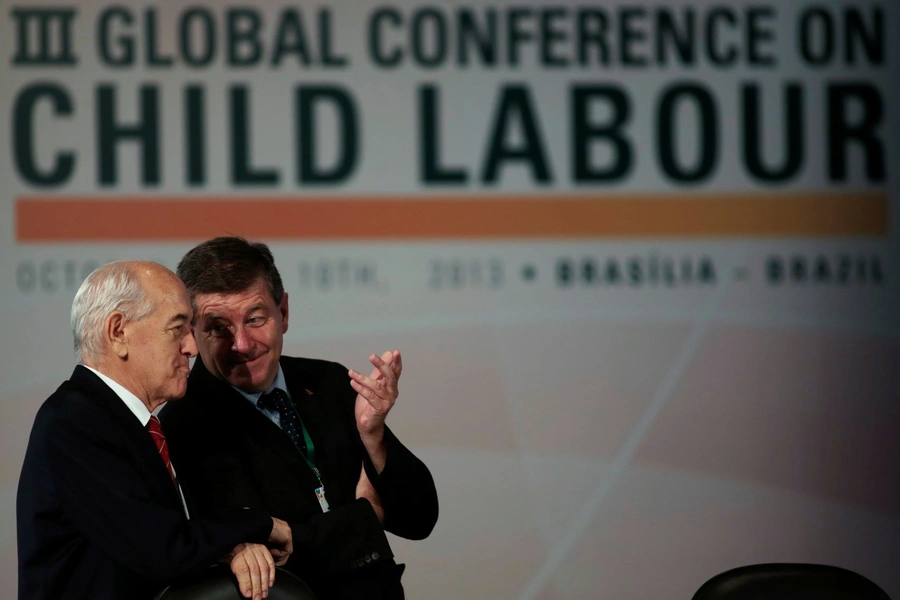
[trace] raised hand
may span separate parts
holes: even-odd
[[[369,359],[374,368],[370,376],[365,376],[354,370],[349,371],[351,387],[357,392],[355,408],[356,424],[362,441],[370,458],[378,473],[384,469],[386,458],[386,447],[384,443],[384,424],[386,416],[393,406],[398,396],[398,382],[402,369],[400,350],[385,351],[380,357],[374,354],[370,355]]]
[[[399,350],[384,352],[380,357],[374,354],[370,355],[369,359],[374,368],[370,376],[366,376],[354,370],[350,370],[351,385],[357,393],[355,412],[358,430],[363,437],[367,436],[380,438],[383,433],[384,422],[387,415],[395,403],[398,396],[398,382],[402,369],[402,362]]]

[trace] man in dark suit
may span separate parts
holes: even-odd
[[[433,479],[427,467],[402,445],[384,422],[397,397],[402,364],[399,351],[369,356],[374,368],[369,377],[327,361],[282,356],[283,336],[288,326],[288,297],[267,246],[232,237],[209,240],[186,253],[177,270],[188,288],[195,311],[194,328],[200,356],[191,372],[186,399],[167,408],[163,415],[172,449],[201,514],[211,516],[243,506],[264,510],[291,523],[296,551],[285,566],[303,578],[321,598],[403,598],[400,577],[404,566],[395,564],[384,530],[415,540],[428,536],[436,523],[438,507]]]
[[[190,358],[197,352],[190,326],[192,315],[188,294],[178,278],[159,264],[146,262],[121,262],[104,265],[87,277],[75,296],[72,309],[72,324],[79,363],[72,375],[40,408],[33,426],[21,474],[17,496],[18,596],[22,600],[60,599],[139,600],[152,598],[164,585],[223,560],[230,562],[245,597],[267,597],[276,562],[283,565],[293,545],[288,524],[260,511],[240,511],[214,521],[188,517],[190,505],[179,486],[175,464],[169,458],[165,437],[152,410],[185,394]],[[263,544],[269,542],[276,548],[270,552]]]

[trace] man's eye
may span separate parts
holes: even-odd
[[[265,318],[261,316],[256,316],[258,317],[253,317],[249,319],[248,323],[251,325],[259,325],[265,322]]]

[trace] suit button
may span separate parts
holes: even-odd
[[[380,556],[378,552],[374,552],[370,555],[373,560],[377,560],[381,557]]]
[[[373,559],[373,555],[369,554],[365,555],[364,559],[366,563],[370,563]]]

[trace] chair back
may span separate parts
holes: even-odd
[[[229,568],[223,565],[218,565],[195,577],[181,581],[166,587],[157,594],[154,600],[246,600],[240,593],[237,583]],[[295,575],[281,568],[276,568],[275,583],[269,591],[268,600],[316,600],[316,597],[307,585]]]
[[[814,564],[796,564],[774,563],[753,565],[736,568],[717,575],[702,585],[694,595],[692,600],[891,600],[879,586],[860,574],[838,567]]]

